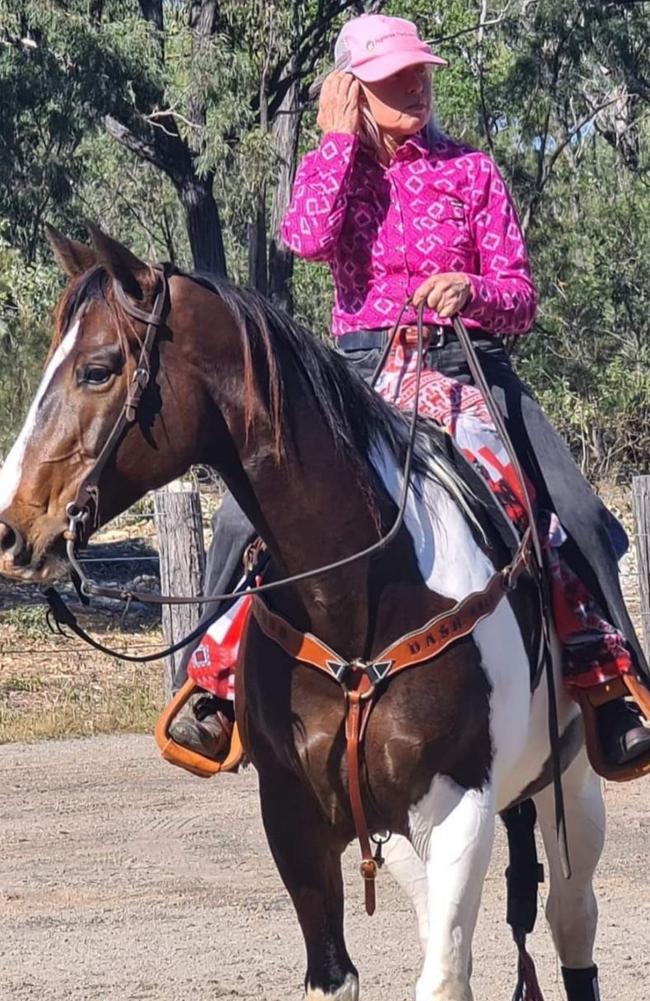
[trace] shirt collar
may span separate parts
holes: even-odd
[[[422,158],[429,153],[429,148],[425,138],[424,132],[422,131],[410,137],[398,148],[392,162],[399,162],[410,161]]]

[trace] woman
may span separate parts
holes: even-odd
[[[496,165],[488,156],[444,137],[432,119],[431,67],[444,64],[418,36],[416,26],[404,19],[366,14],[347,22],[335,47],[335,70],[325,78],[320,91],[318,123],[324,135],[319,147],[304,158],[297,173],[291,204],[282,226],[283,238],[297,255],[329,263],[336,288],[331,330],[337,347],[365,378],[371,377],[405,297],[412,296],[413,305],[401,318],[405,325],[415,323],[415,307],[426,301],[425,317],[434,346],[427,353],[427,365],[466,384],[472,381],[452,326],[452,316],[462,315],[521,460],[534,484],[540,506],[555,511],[569,537],[562,556],[592,594],[640,664],[644,662],[620,592],[613,538],[624,534],[583,479],[565,447],[511,367],[499,335],[525,333],[532,324],[537,303],[525,243],[513,205]],[[600,709],[603,743],[612,764],[624,763],[650,750],[650,734],[622,700]],[[226,545],[229,558],[217,574],[207,574],[210,591],[223,591],[234,582],[240,554],[252,530],[230,500],[220,517],[229,527],[217,526],[216,547]],[[219,701],[199,699],[198,717],[179,721],[172,735],[180,742],[216,755],[223,735]]]

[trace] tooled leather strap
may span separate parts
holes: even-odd
[[[472,593],[448,610],[431,619],[423,628],[407,634],[381,652],[375,660],[377,665],[390,664],[383,677],[389,677],[400,671],[437,656],[445,650],[451,643],[472,633],[476,626],[496,609],[505,593],[513,589],[520,575],[527,566],[530,535],[527,529],[512,566],[494,574],[482,591]]]
[[[373,915],[376,905],[375,882],[378,866],[372,852],[361,790],[361,770],[360,751],[365,731],[374,703],[377,685],[400,671],[437,656],[453,642],[471,633],[478,623],[494,611],[506,592],[514,588],[518,578],[527,565],[530,543],[529,532],[525,532],[513,564],[494,574],[483,591],[470,594],[467,598],[432,619],[422,628],[407,634],[388,647],[371,662],[356,661],[348,662],[311,633],[304,633],[296,629],[280,616],[270,610],[258,596],[253,597],[251,609],[254,618],[263,632],[293,658],[326,673],[340,683],[345,693],[346,704],[345,727],[349,796],[354,826],[360,846],[362,859],[360,870],[364,880],[366,913]]]
[[[527,565],[529,534],[527,530],[522,540],[513,564],[494,574],[482,591],[472,593],[448,610],[435,616],[420,629],[407,634],[386,648],[368,664],[370,678],[374,683],[385,680],[399,671],[440,655],[451,643],[470,634],[478,623],[494,611],[507,591],[511,590]],[[270,610],[260,598],[255,596],[252,602],[252,614],[265,635],[274,641],[292,657],[332,676],[338,681],[342,681],[346,670],[354,666],[355,662],[351,664],[311,633],[304,633],[294,628],[283,618]]]

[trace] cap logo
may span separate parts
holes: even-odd
[[[371,40],[367,42],[366,47],[367,51],[372,52],[375,48],[375,41]]]

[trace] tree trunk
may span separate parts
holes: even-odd
[[[219,276],[227,277],[225,252],[218,208],[213,195],[213,177],[209,175],[202,179],[194,175],[174,183],[184,210],[187,230],[195,269]]]
[[[249,284],[264,296],[268,296],[267,245],[266,202],[266,192],[265,185],[258,196],[256,218],[248,227],[248,258]]]
[[[288,89],[274,117],[272,132],[280,162],[277,179],[277,186],[274,192],[270,215],[268,260],[269,266],[268,291],[273,302],[288,312],[292,311],[291,279],[293,274],[294,256],[282,241],[280,235],[280,225],[289,205],[297,163],[299,134],[302,116],[299,81],[295,81]],[[294,72],[294,67],[290,62],[286,68],[289,73]]]
[[[204,571],[204,543],[199,491],[189,483],[176,481],[154,493],[155,520],[160,558],[161,589],[164,594],[189,597],[202,594]],[[198,624],[201,608],[198,604],[184,605],[170,605],[162,607],[162,624],[166,644],[171,645],[190,633]],[[166,658],[166,685],[167,695],[171,693],[173,681],[183,654],[182,650]]]

